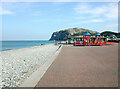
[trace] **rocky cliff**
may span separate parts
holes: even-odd
[[[91,35],[93,35],[97,33],[98,33],[98,32],[86,29],[82,28],[70,28],[68,29],[62,30],[54,32],[51,37],[50,40],[55,40],[59,41],[60,40],[64,41],[68,39],[66,38],[69,36],[78,36],[82,35],[87,32],[91,33]]]

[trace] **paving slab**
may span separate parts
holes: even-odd
[[[89,46],[83,47],[85,46],[80,46],[64,45],[61,50],[61,51],[58,56],[52,64],[48,69],[44,75],[41,79],[36,86],[37,87],[117,87],[118,85],[118,46],[116,43],[115,45],[101,46]]]

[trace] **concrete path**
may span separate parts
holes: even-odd
[[[117,87],[118,85],[118,45],[114,45],[110,46],[95,46],[91,47],[87,46],[87,47],[80,46],[74,47],[76,46],[63,46],[63,47],[60,53],[53,63],[49,68],[45,74],[41,79],[36,86],[37,87]]]

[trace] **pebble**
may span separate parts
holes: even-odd
[[[2,87],[15,87],[19,85],[36,70],[36,66],[38,68],[44,64],[47,60],[53,56],[58,48],[59,47],[52,44],[49,45],[43,45],[41,46],[28,48],[15,50],[11,51],[4,51],[0,52],[0,56],[2,56],[2,59],[1,58],[0,61],[2,60],[2,65],[3,63],[2,68],[2,76],[0,74],[0,77],[2,77],[2,83]]]

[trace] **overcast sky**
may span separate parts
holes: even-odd
[[[86,3],[78,2],[33,2],[4,2],[0,8],[1,10],[2,8],[2,12],[0,12],[0,15],[2,15],[2,26],[3,36],[3,40],[32,40],[30,39],[35,40],[33,39],[40,40],[48,40],[53,32],[56,31],[64,29],[76,27],[89,29],[92,30],[101,32],[104,31],[108,30],[116,32],[118,32],[118,7],[118,3],[112,2],[111,3],[105,2],[88,2],[90,3],[84,2]]]

